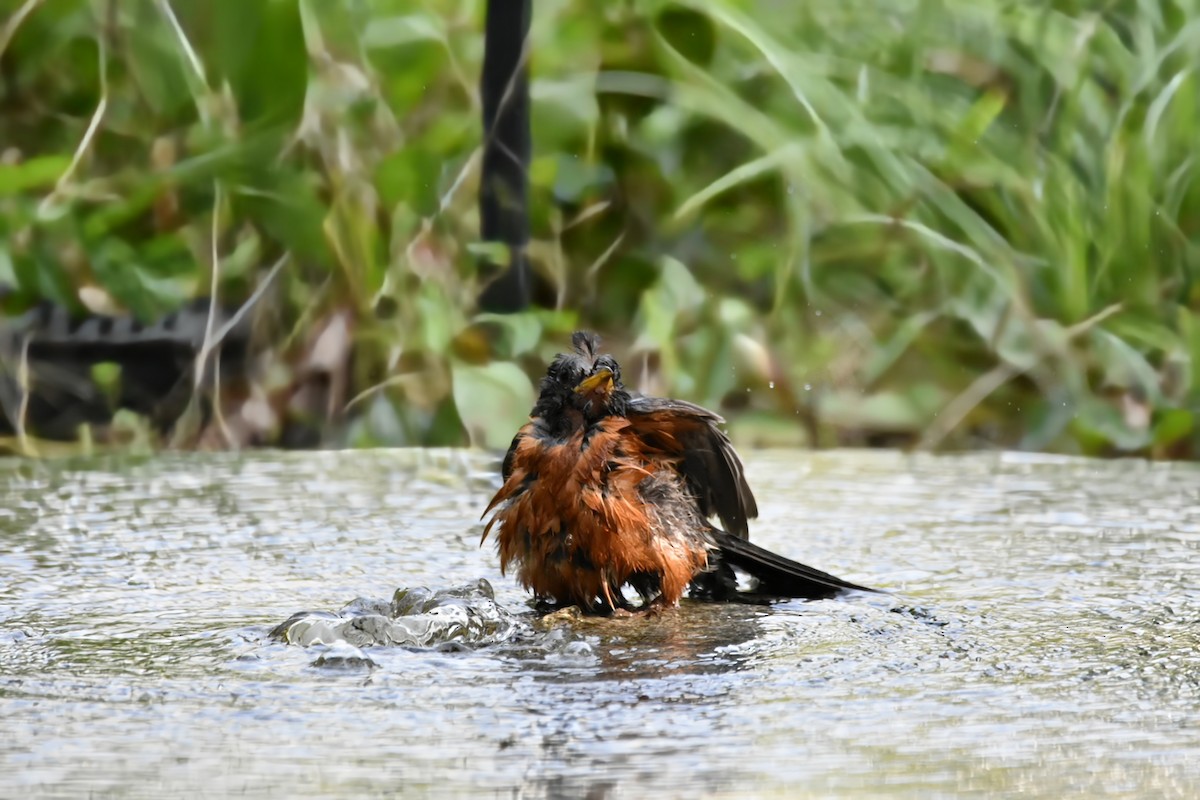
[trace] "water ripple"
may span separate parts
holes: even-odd
[[[762,512],[752,534],[763,545],[893,594],[758,606],[693,604],[657,619],[603,620],[536,616],[525,593],[498,572],[493,550],[479,547],[479,513],[495,485],[495,458],[460,452],[388,451],[253,454],[0,464],[0,766],[14,795],[157,797],[198,792],[291,797],[376,794],[520,796],[872,794],[902,797],[989,794],[1188,797],[1200,777],[1200,498],[1197,466],[1001,454],[931,457],[879,452],[760,452],[746,459]]]

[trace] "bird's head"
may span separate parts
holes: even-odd
[[[550,420],[570,410],[578,411],[588,423],[607,416],[624,415],[629,396],[622,383],[620,366],[611,355],[599,353],[600,338],[592,332],[575,332],[572,338],[573,352],[560,354],[554,359],[541,383],[540,395],[533,414]]]

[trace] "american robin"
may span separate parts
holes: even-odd
[[[687,401],[641,396],[623,387],[619,365],[611,355],[600,353],[597,335],[578,331],[572,338],[574,352],[557,356],[548,369],[528,423],[518,431],[502,463],[503,484],[482,515],[490,515],[481,543],[496,525],[502,573],[514,566],[520,582],[540,600],[600,614],[632,609],[621,590],[628,584],[649,608],[673,608],[690,585],[692,596],[718,600],[750,599],[738,591],[735,567],[756,578],[755,596],[813,598],[830,596],[842,590],[873,591],[763,549],[748,541],[748,521],[759,513],[739,459],[716,414]],[[708,521],[714,514],[724,524],[724,531]]]

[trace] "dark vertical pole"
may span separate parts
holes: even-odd
[[[480,196],[481,233],[484,242],[499,242],[508,246],[510,256],[503,272],[485,288],[480,298],[480,306],[485,310],[497,312],[515,312],[527,307],[530,301],[531,279],[525,248],[529,238],[528,179],[531,144],[528,57],[526,47],[532,10],[530,0],[487,0],[484,57],[481,84],[484,144]]]

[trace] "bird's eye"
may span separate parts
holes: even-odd
[[[621,378],[620,368],[616,361],[610,356],[606,355],[597,360],[596,366],[599,368],[608,368],[613,374],[614,380],[619,383]]]

